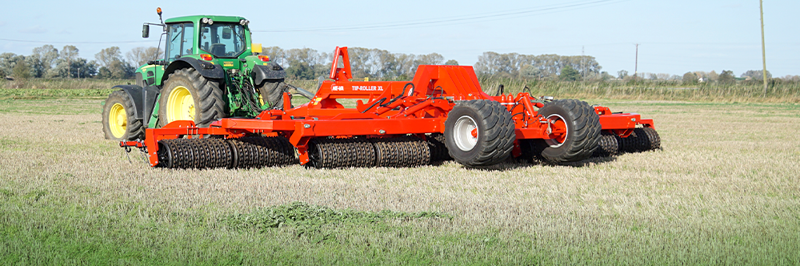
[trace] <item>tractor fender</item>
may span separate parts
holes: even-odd
[[[210,62],[203,61],[193,58],[186,57],[177,59],[169,64],[165,70],[162,79],[162,85],[170,75],[178,69],[193,68],[201,75],[206,78],[211,79],[224,79],[224,71],[221,66],[216,65]]]
[[[267,65],[255,65],[252,70],[253,76],[253,80],[256,85],[260,85],[264,80],[285,79],[285,70],[279,65],[273,62],[272,62]]]
[[[160,89],[155,86],[150,86],[143,88],[137,85],[119,85],[112,87],[118,89],[119,89],[125,92],[134,104],[134,117],[137,119],[142,119],[145,126],[150,118],[149,114],[153,111]]]

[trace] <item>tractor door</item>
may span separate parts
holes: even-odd
[[[193,23],[189,22],[183,23],[167,24],[166,62],[167,66],[171,62],[181,57],[181,56],[193,54],[195,42],[194,37],[194,28]]]

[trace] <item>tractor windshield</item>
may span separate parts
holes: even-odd
[[[220,23],[219,22],[211,25],[203,24],[201,30],[200,48],[205,51],[217,57],[229,58],[236,57],[242,53],[246,48],[244,35],[245,31],[243,26],[237,23]]]

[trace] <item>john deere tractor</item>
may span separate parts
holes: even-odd
[[[150,61],[137,69],[135,74],[136,84],[114,86],[119,90],[111,93],[105,103],[103,113],[103,130],[106,138],[116,140],[141,140],[145,138],[144,129],[161,127],[175,120],[192,120],[201,127],[206,126],[218,119],[228,117],[253,117],[265,109],[280,108],[284,91],[289,88],[284,82],[285,73],[281,66],[270,61],[268,57],[261,54],[261,44],[252,44],[249,23],[245,18],[232,16],[189,16],[173,18],[163,21],[160,8],[158,8],[160,23],[144,23],[142,35],[149,38],[150,26],[160,26],[163,30],[160,36],[166,38],[165,54],[163,58]]]

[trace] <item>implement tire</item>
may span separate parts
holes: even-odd
[[[223,97],[224,94],[219,81],[205,78],[192,68],[178,69],[168,77],[161,91],[161,95],[159,105],[159,126],[162,127],[171,122],[178,120],[193,120],[198,127],[207,127],[210,123],[227,116],[225,109],[226,104]]]
[[[283,79],[279,79],[275,80],[268,80],[264,81],[261,85],[257,87],[262,103],[268,104],[268,109],[278,109],[283,110],[283,102],[284,92],[288,91],[288,86],[285,84]]]
[[[489,166],[503,161],[510,155],[515,138],[514,123],[511,115],[503,105],[496,101],[488,100],[471,100],[457,103],[455,107],[448,113],[448,117],[445,123],[445,144],[452,158],[463,165],[471,167]]]
[[[601,136],[601,125],[599,122],[599,117],[593,108],[587,102],[571,99],[564,99],[546,103],[538,112],[538,114],[548,119],[563,119],[567,129],[567,134],[563,142],[539,140],[534,141],[534,145],[538,146],[541,151],[540,156],[546,160],[553,163],[563,163],[579,161],[590,157],[596,149]]]
[[[134,103],[126,92],[119,90],[111,93],[104,104],[102,121],[103,125],[103,131],[106,139],[121,141],[144,139],[144,131],[142,119],[136,119],[134,113]]]

